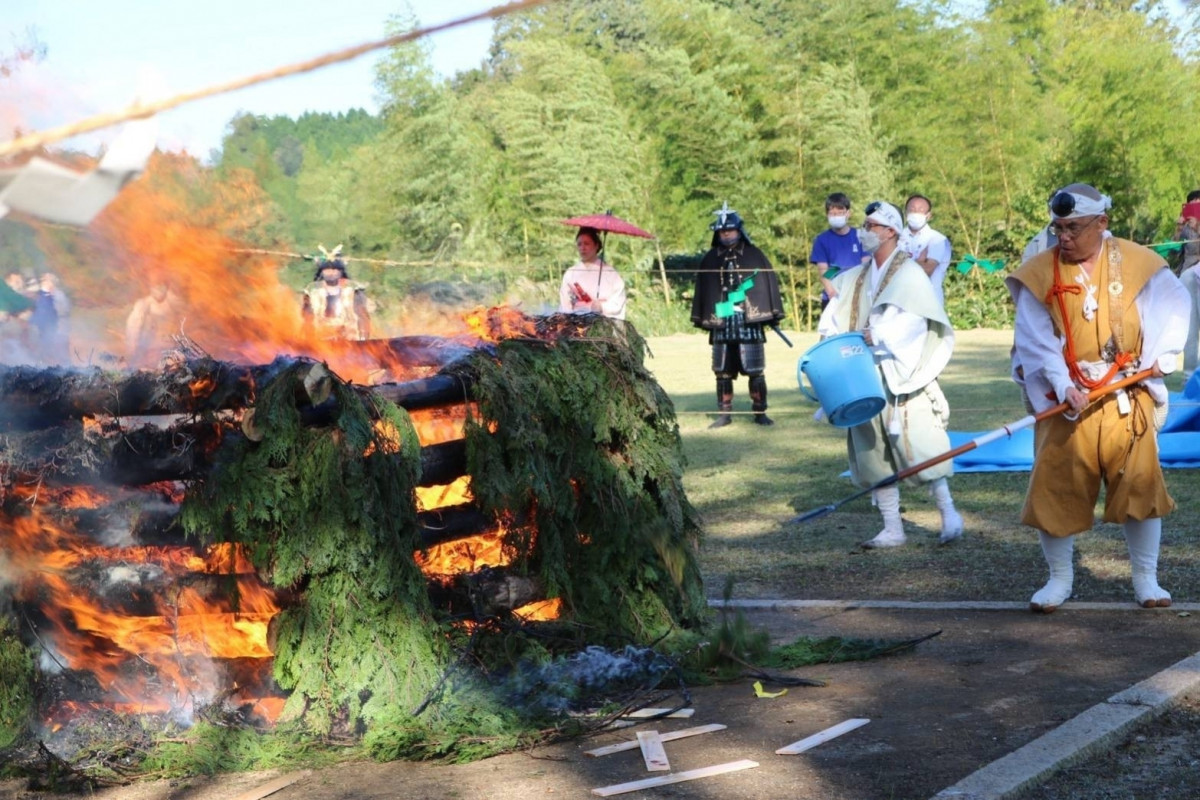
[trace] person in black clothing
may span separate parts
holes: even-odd
[[[702,260],[697,274],[691,317],[693,324],[709,332],[709,341],[712,346],[712,369],[716,376],[718,415],[709,428],[723,427],[731,423],[734,379],[740,374],[747,375],[755,424],[772,425],[773,421],[767,416],[767,386],[765,376],[765,327],[777,325],[784,317],[777,277],[769,260],[750,240],[744,230],[742,218],[726,203],[716,213],[717,220],[709,226],[713,233],[711,248]]]

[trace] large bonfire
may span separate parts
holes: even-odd
[[[153,370],[131,371],[103,354],[121,351],[113,326],[93,336],[84,363],[69,367],[0,365],[0,577],[0,745],[14,742],[9,761],[45,770],[47,758],[117,779],[141,769],[144,760],[96,758],[95,736],[138,738],[141,757],[164,751],[135,720],[151,715],[164,725],[190,728],[194,748],[206,722],[223,735],[364,743],[379,757],[483,753],[564,729],[614,695],[562,665],[603,645],[629,687],[654,687],[668,670],[646,647],[703,619],[704,599],[694,553],[699,526],[682,490],[680,444],[671,403],[643,366],[644,345],[636,332],[600,318],[528,317],[502,308],[460,315],[444,328],[369,342],[322,342],[301,328],[297,292],[281,284],[274,261],[241,255],[230,235],[258,223],[254,194],[201,209],[179,197],[160,156],[146,178],[130,186],[98,220],[88,240],[68,242],[61,230],[42,232],[43,248],[91,265],[90,272],[65,275],[100,308],[139,281],[173,283],[189,312],[176,349]],[[400,318],[384,310],[377,328],[396,333]],[[231,220],[211,209],[232,207],[250,216]]]

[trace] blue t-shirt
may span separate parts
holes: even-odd
[[[861,263],[863,255],[859,243],[857,229],[852,227],[846,234],[840,235],[831,229],[827,229],[816,236],[813,242],[810,263],[826,263],[831,267],[836,267],[840,271],[855,267]]]

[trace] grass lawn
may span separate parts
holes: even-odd
[[[651,338],[648,365],[674,401],[687,458],[685,488],[706,523],[701,560],[710,597],[718,595],[727,576],[734,579],[734,596],[817,599],[1026,600],[1045,580],[1045,567],[1035,532],[1018,521],[1029,473],[1022,472],[964,474],[951,477],[951,488],[967,526],[963,539],[946,547],[937,546],[939,515],[925,489],[905,483],[901,490],[908,545],[885,551],[862,551],[856,544],[877,534],[882,522],[867,495],[805,525],[787,522],[792,517],[851,495],[857,490],[842,474],[847,468],[844,430],[811,418],[817,406],[798,392],[795,367],[801,354],[818,340],[814,333],[791,333],[793,351],[772,335],[767,346],[770,428],[752,425],[745,377],[735,382],[735,423],[719,430],[707,430],[715,405],[715,383],[710,367],[710,349],[703,333]],[[1025,416],[1018,389],[1009,378],[1010,331],[972,330],[957,332],[955,354],[941,381],[951,408],[951,429],[962,431],[989,431]],[[1167,469],[1168,487],[1179,508],[1164,521],[1164,542],[1160,563],[1160,582],[1179,600],[1197,601],[1200,565],[1194,557],[1200,538],[1200,487],[1195,470]],[[1100,524],[1077,540],[1075,599],[1092,601],[1132,601],[1127,552],[1119,525]],[[1176,374],[1167,383],[1176,392],[1182,381]]]

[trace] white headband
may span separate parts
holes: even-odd
[[[1053,210],[1053,197],[1050,202],[1052,219],[1068,219],[1100,215],[1105,213],[1112,205],[1111,197],[1101,194],[1099,200],[1086,195],[1073,192],[1060,192],[1055,194],[1055,198],[1062,194],[1066,194],[1074,199],[1074,206],[1071,212],[1065,215],[1056,214]]]

